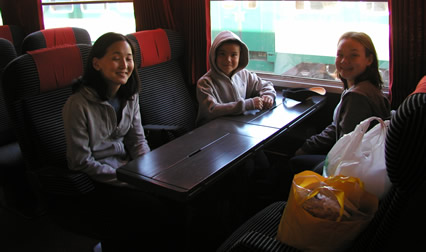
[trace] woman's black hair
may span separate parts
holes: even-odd
[[[134,47],[132,43],[126,36],[116,33],[110,32],[104,34],[96,40],[91,50],[81,82],[80,80],[75,88],[76,89],[82,85],[87,86],[92,88],[96,91],[98,95],[101,100],[109,100],[108,93],[108,86],[100,71],[98,71],[94,68],[92,63],[94,58],[100,58],[104,57],[108,49],[113,43],[121,41],[126,41],[130,45],[133,55],[135,55]],[[128,100],[135,94],[139,91],[139,87],[140,83],[136,68],[134,68],[132,73],[125,85],[121,85],[117,93],[117,97],[123,100]]]

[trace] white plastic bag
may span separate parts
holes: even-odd
[[[323,176],[326,177],[338,175],[357,177],[364,183],[365,190],[376,195],[380,200],[387,192],[391,185],[386,169],[385,156],[385,142],[387,129],[389,124],[389,120],[384,121],[378,117],[370,117],[358,124],[354,131],[345,135],[338,140],[328,154],[325,162]],[[375,120],[381,122],[371,129],[368,130],[370,123]]]

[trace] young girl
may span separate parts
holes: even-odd
[[[260,109],[267,109],[273,106],[276,95],[272,82],[262,80],[254,73],[244,69],[248,65],[249,59],[249,54],[248,47],[242,42],[238,36],[229,31],[223,31],[217,35],[212,45],[209,56],[209,60],[211,68],[204,76],[200,78],[197,84],[197,98],[199,105],[197,120],[197,124],[200,125],[220,116],[231,115],[237,115],[249,110]]]
[[[116,177],[116,169],[125,164],[130,160],[139,157],[150,150],[145,137],[141,122],[138,94],[139,86],[139,80],[134,66],[132,45],[124,35],[113,33],[106,33],[97,40],[92,49],[87,64],[85,72],[75,92],[68,100],[63,109],[63,114],[67,146],[67,158],[70,169],[83,171],[96,181],[116,185],[125,185],[125,183],[118,181]]]
[[[373,116],[377,116],[383,119],[390,117],[390,104],[388,100],[382,92],[382,82],[378,67],[378,60],[375,48],[371,39],[367,34],[360,32],[347,32],[340,37],[337,48],[337,54],[335,62],[337,73],[343,83],[344,91],[342,92],[340,101],[334,111],[333,122],[320,133],[309,138],[305,142],[295,153],[296,157],[290,160],[290,164],[296,173],[302,170],[313,169],[322,174],[322,166],[320,163],[325,159],[326,155],[339,138],[355,129],[356,125],[365,119]]]

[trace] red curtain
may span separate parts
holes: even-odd
[[[418,82],[426,73],[426,1],[422,0],[389,0],[390,16],[390,77],[390,84],[389,88],[392,101],[392,108],[396,109],[410,93],[414,91]]]
[[[134,0],[134,5],[136,25],[136,31],[156,29],[159,28],[175,30],[175,26],[170,4],[170,0]]]
[[[208,65],[208,52],[210,48],[211,39],[210,20],[210,0],[164,0],[160,1],[156,0],[134,0],[134,6],[137,31],[160,28],[170,29],[178,31],[184,36],[185,42],[185,54],[184,58],[185,70],[187,74],[186,79],[191,84],[196,84],[197,80],[207,71]]]
[[[2,13],[3,23],[7,25],[16,25],[21,26],[25,34],[44,29],[42,9],[41,4],[41,0],[21,0],[17,1],[7,0],[0,0],[0,6]]]

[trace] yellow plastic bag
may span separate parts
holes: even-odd
[[[368,224],[371,220],[378,208],[378,197],[363,190],[363,184],[358,178],[339,176],[325,178],[318,174],[311,171],[305,171],[295,175],[287,204],[282,216],[280,224],[278,228],[277,239],[284,243],[304,251],[341,251],[348,247],[351,243]]]

